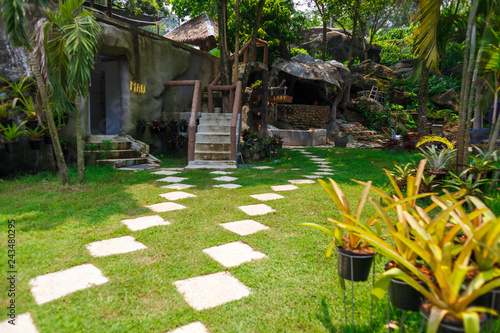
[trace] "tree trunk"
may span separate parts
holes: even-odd
[[[471,84],[475,47],[476,15],[479,1],[472,1],[472,6],[469,14],[464,52],[464,59],[459,108],[458,128],[457,137],[457,155],[455,167],[455,173],[460,174],[468,165],[468,141],[469,133],[466,133],[467,124],[466,124],[468,115],[467,114],[468,107],[467,98],[468,98]]]
[[[112,16],[112,9],[113,1],[111,0],[107,0],[107,15],[110,19]]]
[[[79,97],[75,98],[76,121],[76,128],[77,150],[77,157],[78,179],[79,183],[82,184],[85,182],[85,168],[84,149],[84,145],[82,129],[81,118],[81,113],[79,107]]]
[[[356,57],[357,52],[356,41],[356,32],[358,20],[358,5],[357,0],[354,6],[354,13],[352,18],[353,20],[353,28],[351,36],[351,41],[349,51],[349,60],[348,67],[351,68],[353,64]]]
[[[262,95],[261,116],[261,136],[265,137],[267,136],[268,118],[268,102],[267,104],[268,99],[269,83],[268,85],[269,71],[267,69],[263,71],[262,86]]]
[[[236,0],[236,4],[235,13],[236,16],[235,21],[235,32],[236,30],[235,39],[235,47],[234,60],[233,73],[233,77],[232,82],[235,83],[238,81],[239,69],[238,67],[239,63],[239,26],[240,26],[239,22],[240,18],[240,0]]]
[[[498,102],[499,84],[498,79],[496,79],[495,86],[494,104],[493,111],[492,124],[490,124],[490,128],[493,130],[490,136],[489,143],[488,151],[491,153],[495,150],[496,145],[496,141],[498,137],[500,130],[500,123],[498,120]]]
[[[421,77],[419,82],[418,101],[418,115],[417,130],[420,136],[424,136],[428,134],[427,131],[427,104],[428,100],[429,80],[429,70],[426,65],[425,61],[422,61],[422,70]]]
[[[220,63],[221,83],[222,85],[226,85],[230,84],[230,80],[231,76],[230,74],[231,68],[229,58],[227,43],[227,0],[223,0],[218,3],[217,8],[218,12],[219,34]],[[224,91],[222,105],[223,113],[230,113],[229,99],[229,93]]]
[[[56,163],[60,173],[63,186],[64,185],[68,185],[70,183],[70,179],[69,174],[60,143],[56,127],[54,121],[54,117],[50,105],[49,99],[46,88],[45,84],[38,68],[39,68],[34,56],[31,52],[29,54],[33,73],[35,76],[37,84],[40,94],[44,108],[47,124],[52,141],[54,152],[56,159]]]
[[[253,70],[253,65],[252,63],[253,55],[256,51],[256,41],[258,34],[258,30],[260,25],[260,21],[262,16],[262,13],[265,2],[265,0],[259,0],[256,18],[254,22],[253,30],[252,34],[251,41],[248,53],[249,54],[245,68],[245,71],[242,80],[242,89],[244,90],[247,86],[250,74]]]
[[[473,129],[481,129],[482,127],[482,115],[481,110],[478,104],[477,103],[474,110],[474,114]],[[481,97],[484,86],[479,80],[475,82],[476,86],[476,93],[475,100],[478,101]]]
[[[327,18],[323,17],[323,21],[322,40],[322,60],[325,61],[326,59],[327,40],[327,24],[326,19]],[[324,4],[322,4],[322,12],[325,13],[324,6]]]

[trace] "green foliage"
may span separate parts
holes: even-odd
[[[443,71],[457,67],[462,65],[464,47],[464,43],[451,43],[446,47],[445,52],[445,56],[442,60],[440,66],[440,70]]]
[[[4,126],[4,125],[0,123],[0,127],[1,135],[6,141],[10,142],[14,141],[21,136],[26,134],[29,133],[25,130],[21,130],[21,127],[26,123],[25,121],[18,125],[14,123],[10,125]]]
[[[381,64],[388,66],[398,61],[413,58],[413,44],[410,38],[415,28],[413,27],[402,27],[400,28],[386,28],[381,30],[375,35],[374,42],[375,43],[381,46]]]
[[[436,145],[431,145],[420,149],[421,151],[420,155],[428,160],[430,170],[435,172],[444,171],[446,167],[454,161],[456,153],[455,149],[444,148],[440,149],[435,146]]]
[[[41,140],[41,139],[45,133],[45,129],[44,129],[40,126],[38,126],[33,129],[28,127],[26,127],[28,138],[30,140],[36,141],[37,140]]]
[[[16,111],[14,110],[16,109],[12,108],[12,103],[4,100],[0,100],[0,121],[7,121],[11,115]]]
[[[295,47],[293,47],[290,51],[290,56],[293,57],[299,54],[308,54],[307,50],[301,48]]]
[[[110,153],[113,148],[113,144],[111,140],[103,140],[102,143],[102,150],[104,150],[100,153],[101,159],[108,159],[111,155],[111,153]]]
[[[148,123],[144,118],[139,118],[134,121],[134,123],[135,125],[141,127],[146,127]]]

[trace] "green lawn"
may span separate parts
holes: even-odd
[[[197,321],[203,322],[211,332],[344,332],[342,292],[336,273],[336,258],[325,258],[324,251],[329,242],[328,237],[316,230],[298,225],[303,222],[327,223],[326,217],[340,217],[328,195],[319,184],[298,185],[298,190],[281,193],[286,199],[266,202],[276,213],[251,218],[239,210],[237,206],[261,203],[248,195],[272,192],[270,185],[288,184],[288,179],[297,179],[316,171],[317,166],[297,151],[283,149],[278,165],[270,161],[258,162],[259,165],[272,165],[274,170],[238,169],[232,174],[243,187],[233,190],[211,188],[216,182],[207,170],[191,170],[175,176],[189,177],[184,183],[198,185],[185,191],[198,196],[177,201],[188,209],[158,214],[173,224],[132,232],[120,220],[154,214],[143,206],[166,201],[158,195],[172,190],[159,188],[165,183],[154,182],[161,177],[146,171],[134,173],[102,167],[87,167],[88,181],[84,186],[61,186],[59,178],[50,174],[18,177],[0,182],[0,236],[1,271],[7,274],[7,219],[16,220],[17,314],[30,312],[40,332],[163,332]],[[392,167],[392,161],[405,162],[418,157],[404,153],[392,154],[383,151],[307,148],[312,152],[333,162],[334,177],[351,201],[356,201],[362,187],[349,180],[373,180],[376,186],[387,186],[382,167]],[[211,309],[195,312],[175,289],[174,281],[227,270],[252,290],[251,296]],[[108,283],[80,291],[39,306],[35,302],[30,291],[29,280],[43,274],[59,271],[86,263],[93,263],[109,279]],[[370,300],[369,293],[371,283],[355,283],[354,317],[356,332],[386,332],[386,300],[374,303],[373,331],[369,329]],[[235,241],[241,241],[268,255],[264,259],[227,269],[203,253],[202,249]],[[86,250],[85,244],[130,234],[149,248],[137,252],[94,258]],[[269,226],[269,230],[241,237],[224,229],[218,224],[250,218]],[[408,332],[417,332],[420,327],[420,314],[407,316]],[[162,162],[163,167],[174,167],[186,164],[184,159],[172,159]],[[385,263],[383,257],[375,263],[377,272],[381,272]],[[0,290],[8,290],[8,281],[4,277],[0,281]],[[0,305],[4,310],[9,300],[3,291]],[[350,319],[350,283],[348,283],[348,307]],[[0,321],[7,319],[5,309]],[[393,319],[401,314],[392,311]],[[71,177],[77,178],[73,168]],[[373,213],[369,208],[365,214]]]

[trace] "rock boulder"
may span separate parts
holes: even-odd
[[[449,109],[458,112],[459,108],[459,100],[460,94],[453,88],[452,88],[441,94],[437,94],[433,96],[432,95],[431,102],[437,106],[442,109]]]

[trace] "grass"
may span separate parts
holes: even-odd
[[[298,190],[282,193],[287,199],[265,202],[277,212],[252,218],[270,227],[267,231],[243,237],[219,227],[220,223],[249,219],[237,206],[259,203],[248,195],[272,192],[269,186],[283,184],[315,171],[317,167],[297,151],[284,149],[277,165],[268,160],[257,164],[274,166],[274,170],[237,169],[233,175],[243,187],[233,190],[211,188],[216,182],[207,170],[188,170],[181,175],[190,179],[183,183],[198,185],[186,191],[198,197],[180,200],[188,209],[158,214],[173,224],[134,232],[129,231],[120,220],[153,214],[144,206],[164,201],[158,194],[167,192],[148,171],[133,173],[102,167],[87,167],[87,184],[62,187],[58,177],[47,173],[30,176],[20,176],[0,182],[0,237],[1,272],[7,272],[7,219],[16,220],[16,263],[18,274],[16,293],[17,315],[30,311],[40,332],[163,332],[200,320],[213,332],[340,332],[345,330],[342,292],[336,273],[336,258],[325,258],[324,252],[329,241],[327,236],[313,229],[299,226],[303,221],[325,224],[328,216],[340,218],[327,194],[319,184],[300,185]],[[373,180],[375,185],[384,187],[387,183],[381,168],[392,166],[392,159],[402,163],[417,157],[413,155],[349,149],[307,149],[318,156],[327,158],[335,171],[334,179],[339,183],[351,202],[356,202],[362,188],[349,179]],[[175,288],[173,281],[227,270],[253,291],[249,297],[214,308],[197,312],[190,308]],[[109,279],[108,283],[81,291],[39,306],[34,302],[28,281],[37,276],[66,269],[91,262]],[[369,328],[370,282],[355,284],[355,332],[386,332],[386,301],[375,302],[373,330]],[[227,269],[202,252],[206,248],[233,241],[241,241],[266,254],[268,258]],[[85,247],[88,243],[130,234],[149,248],[137,252],[98,258],[91,257]],[[414,314],[406,320],[410,332],[420,329],[420,314]],[[162,167],[185,166],[185,158],[163,160]],[[9,303],[6,293],[2,293],[0,307],[5,308]],[[376,271],[381,273],[385,261],[380,257],[376,264]],[[0,290],[8,290],[8,282],[3,277],[0,281]],[[71,169],[72,178],[76,180],[76,170]],[[350,311],[350,293],[348,293],[348,311]],[[0,320],[6,320],[5,310]]]

